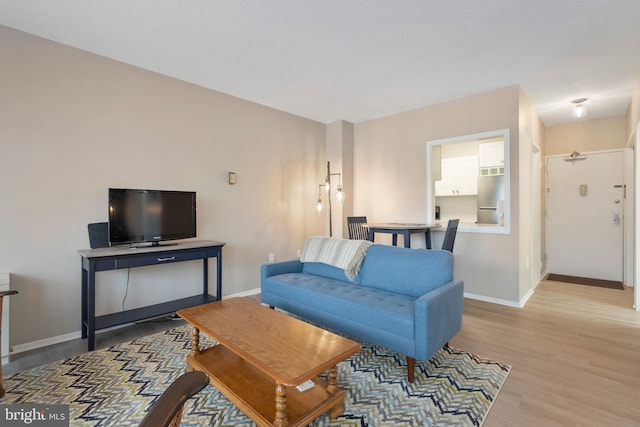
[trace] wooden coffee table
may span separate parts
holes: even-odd
[[[361,350],[361,346],[357,343],[261,305],[246,298],[233,298],[180,310],[176,313],[193,326],[192,351],[186,358],[189,368],[207,373],[212,384],[260,426],[305,426],[326,411],[333,419],[343,412],[344,391],[338,389],[336,364]],[[200,349],[200,331],[221,343],[210,348]],[[312,389],[301,392],[295,387],[310,379],[316,384]],[[329,371],[327,381],[317,376],[324,371]]]

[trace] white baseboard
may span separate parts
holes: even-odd
[[[10,355],[32,350],[72,340],[81,338],[81,331],[77,331],[66,334],[56,336],[13,346]]]
[[[32,350],[81,338],[81,331],[76,331],[70,333],[47,338],[13,346],[9,355],[12,355]],[[237,297],[244,297],[254,295],[260,293],[260,288],[241,292],[223,297],[222,299],[227,299]],[[95,332],[97,333],[102,333],[132,325],[135,323],[129,323],[108,328]]]
[[[519,302],[501,299],[474,294],[469,293],[465,292],[463,297],[467,298],[502,305],[518,308],[523,308],[526,303],[533,294],[535,290],[531,289]]]

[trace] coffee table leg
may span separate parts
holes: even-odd
[[[279,427],[283,427],[288,426],[287,402],[286,395],[286,390],[285,386],[281,384],[277,384],[276,389],[276,397],[275,399],[276,411],[274,423],[274,426]]]
[[[199,329],[195,327],[194,327],[192,331],[192,339],[191,344],[192,348],[191,353],[194,357],[195,356],[200,353],[199,346]]]
[[[328,375],[328,379],[327,392],[331,393],[332,394],[338,390],[337,375],[337,366],[333,366],[329,371]]]

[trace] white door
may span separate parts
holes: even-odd
[[[546,236],[547,272],[557,274],[617,281],[622,281],[623,269],[623,211],[624,155],[623,151],[605,151],[599,152],[585,153],[584,158],[568,161],[566,156],[547,156],[547,203]]]

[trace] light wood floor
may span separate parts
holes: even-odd
[[[512,370],[485,422],[483,427],[510,426],[640,426],[640,312],[632,311],[633,289],[624,291],[555,282],[542,282],[525,307],[520,309],[466,299],[462,330],[450,341],[451,345],[490,359],[498,360],[512,366]],[[78,354],[86,351],[86,341],[77,340],[16,356],[4,369],[6,374]],[[96,346],[101,348],[161,330],[177,326],[181,321],[170,321],[146,323],[98,335]]]
[[[618,290],[555,282],[542,282],[524,308],[512,308],[471,300],[465,300],[462,330],[450,341],[451,345],[490,359],[498,360],[513,366],[509,376],[485,422],[484,427],[508,426],[640,426],[640,313],[632,309],[634,289]]]

